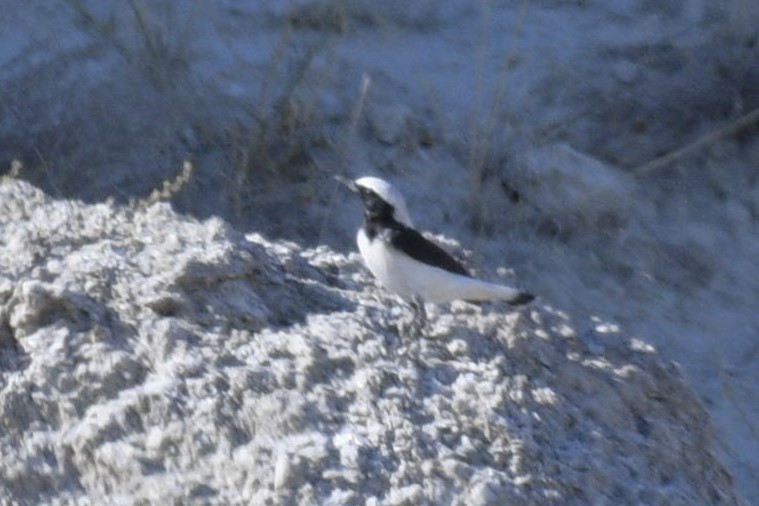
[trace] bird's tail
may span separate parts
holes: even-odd
[[[511,287],[487,282],[472,278],[467,278],[470,282],[465,284],[464,289],[463,300],[475,302],[501,300],[506,302],[511,305],[520,305],[527,304],[536,298],[533,294]]]

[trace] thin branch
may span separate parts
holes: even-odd
[[[723,127],[708,133],[691,143],[635,168],[632,172],[636,177],[643,177],[648,175],[653,172],[664,168],[673,162],[721,138],[735,133],[759,121],[759,108],[756,108]]]

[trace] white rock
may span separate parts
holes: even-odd
[[[620,170],[576,150],[568,144],[560,143],[533,149],[524,158],[524,171],[517,175],[515,185],[524,196],[527,202],[539,208],[542,212],[563,224],[574,224],[578,219],[582,222],[595,221],[609,214],[620,215],[631,204],[635,183],[629,176]]]
[[[252,243],[217,220],[200,222],[182,217],[161,204],[144,210],[66,202],[67,220],[56,220],[62,203],[39,197],[26,182],[0,183],[0,202],[9,212],[0,216],[1,261],[12,281],[0,283],[0,325],[6,336],[0,355],[0,455],[0,503],[78,503],[85,497],[94,504],[124,503],[205,502],[263,504],[351,503],[413,505],[446,501],[457,504],[542,504],[546,501],[613,503],[608,484],[619,483],[629,503],[646,503],[646,498],[661,498],[660,502],[709,503],[717,494],[725,504],[738,504],[729,477],[715,458],[706,412],[675,371],[662,365],[655,350],[635,340],[631,348],[622,326],[599,329],[612,331],[599,354],[593,356],[576,336],[569,314],[533,307],[530,322],[501,312],[439,310],[433,315],[446,329],[445,335],[414,348],[413,360],[398,355],[396,330],[386,322],[406,315],[395,299],[375,291],[349,289],[339,278],[356,276],[359,288],[371,283],[357,256],[332,255],[325,247],[293,254],[294,247],[257,237]],[[56,262],[34,251],[30,235],[40,244],[56,244]],[[319,266],[341,265],[336,283],[328,285]],[[661,475],[679,477],[662,490]]]
[[[273,482],[275,490],[280,490],[291,487],[294,483],[294,480],[296,475],[294,467],[291,462],[290,458],[286,452],[282,452],[277,455],[275,462]]]

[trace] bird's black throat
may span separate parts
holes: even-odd
[[[379,215],[381,216],[373,216],[368,213],[365,213],[363,225],[362,226],[365,233],[369,240],[372,241],[384,232],[387,233],[400,233],[400,228],[404,226],[398,222],[391,216]]]
[[[391,222],[395,222],[394,213],[394,207],[371,190],[359,187],[358,191],[360,196],[365,210],[364,212],[365,222],[369,221],[387,224]]]

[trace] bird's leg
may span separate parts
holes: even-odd
[[[412,319],[409,326],[407,337],[416,338],[421,337],[427,324],[427,317],[424,303],[419,296],[414,296],[409,303],[412,309]]]
[[[419,338],[422,337],[427,323],[426,310],[423,302],[420,297],[414,296],[412,299],[407,301],[411,309],[411,317],[409,321],[399,326],[399,336],[404,343],[398,350],[398,354],[414,361],[418,360],[420,342]]]
[[[414,314],[415,321],[418,326],[420,330],[424,330],[427,324],[427,318],[426,309],[423,301],[417,294],[412,298],[411,304]]]

